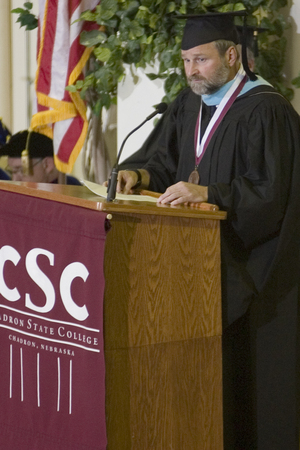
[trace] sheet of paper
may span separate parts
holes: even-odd
[[[87,187],[90,191],[99,196],[105,198],[107,197],[107,187],[100,185],[96,183],[85,180],[81,180],[81,183]],[[116,198],[117,200],[121,200],[140,201],[138,202],[144,201],[157,203],[157,199],[153,197],[141,195],[133,195],[135,194],[128,195],[116,193]]]

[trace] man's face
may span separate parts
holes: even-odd
[[[208,43],[186,50],[182,50],[182,58],[183,60],[188,83],[193,91],[196,95],[211,94],[215,92],[232,78],[231,73],[231,69],[227,61],[226,56],[221,58],[219,53],[214,43]]]
[[[43,165],[43,158],[34,158],[31,160],[33,173],[29,175],[24,168],[21,158],[12,158],[8,157],[8,165],[11,172],[13,181],[30,181],[39,183],[46,182],[46,176]]]

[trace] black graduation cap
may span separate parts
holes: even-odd
[[[17,133],[11,136],[7,143],[0,147],[0,156],[5,156],[19,158],[23,156],[22,154],[25,149],[27,154],[30,158],[43,158],[49,156],[53,157],[53,141],[48,137],[40,133],[25,130]]]
[[[214,12],[202,14],[180,15],[175,16],[176,19],[186,19],[187,21],[184,29],[181,48],[185,50],[218,40],[226,40],[234,42],[236,44],[240,43],[240,38],[236,27],[234,23],[234,17],[239,16],[244,18],[244,23],[243,28],[246,28],[246,22],[247,10],[239,10],[241,11],[219,12]],[[248,66],[246,49],[242,44],[242,60],[245,71],[251,80],[256,80],[256,75],[250,70]]]

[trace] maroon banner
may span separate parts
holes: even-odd
[[[104,450],[106,446],[105,405],[105,372],[103,342],[103,305],[104,283],[103,267],[105,238],[105,214],[99,212],[8,192],[0,191],[0,396],[0,449],[9,450]]]

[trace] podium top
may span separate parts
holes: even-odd
[[[157,205],[156,203],[141,201],[126,201],[116,200],[112,202],[108,202],[104,199],[91,193],[85,186],[69,185],[62,185],[47,183],[19,182],[10,181],[0,181],[0,190],[3,190],[23,195],[36,197],[58,202],[109,213],[124,213],[169,216],[193,218],[198,219],[205,219],[226,220],[226,212],[222,211],[204,211],[192,207],[181,205],[177,206],[165,205]]]

